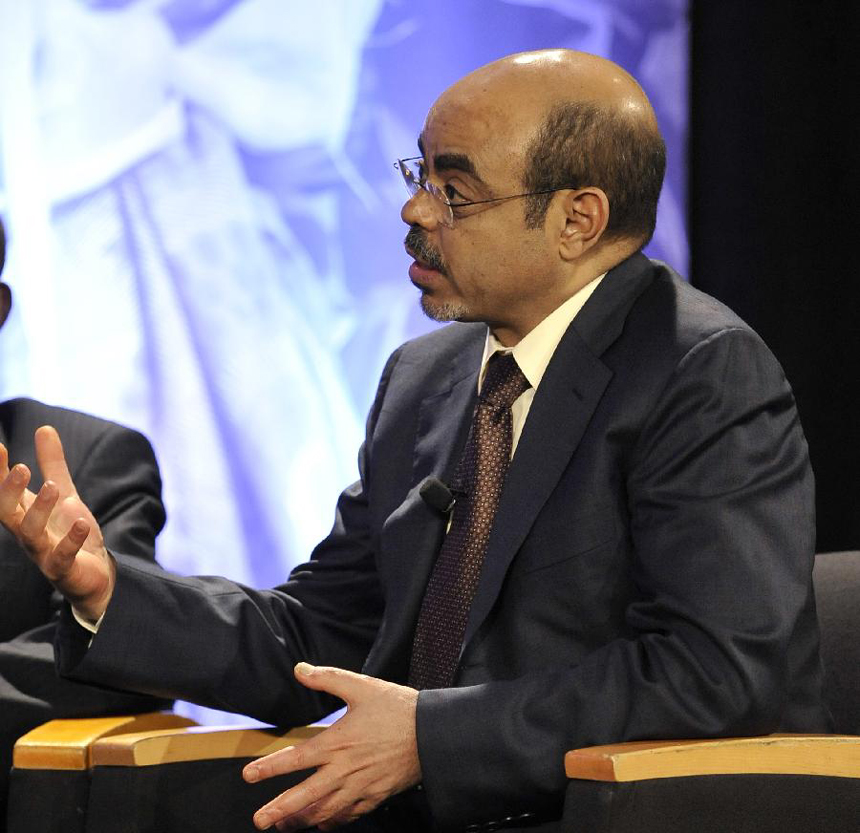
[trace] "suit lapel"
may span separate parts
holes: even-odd
[[[620,334],[632,304],[650,282],[652,274],[651,263],[638,253],[611,271],[601,283],[564,335],[549,364],[534,399],[505,481],[478,586],[471,608],[464,640],[464,648],[476,633],[494,605],[509,567],[539,513],[570,461],[613,374],[599,357]]]
[[[432,474],[449,484],[467,437],[477,397],[477,379],[486,336],[486,328],[475,328],[475,337],[451,360],[444,382],[438,391],[425,397],[419,407],[417,436],[414,455],[414,483]]]
[[[533,401],[518,447],[508,472],[482,572],[467,624],[464,646],[468,644],[494,605],[510,564],[575,451],[613,374],[599,357],[620,334],[631,305],[652,279],[652,266],[647,258],[638,253],[611,271],[594,292],[560,342]],[[391,559],[391,574],[385,581],[398,590],[389,594],[383,623],[365,664],[366,673],[394,680],[405,680],[417,616],[431,570],[445,533],[446,518],[426,505],[418,493],[422,480],[432,475],[449,484],[466,439],[477,396],[477,379],[486,330],[475,326],[472,333],[438,377],[440,383],[420,402],[413,460],[413,488],[384,525],[384,546],[401,555]]]
[[[467,436],[477,396],[477,379],[486,331],[485,327],[475,327],[473,336],[438,375],[439,385],[420,402],[413,460],[413,486],[402,503],[385,522],[382,537],[384,549],[393,554],[388,564],[386,583],[398,590],[388,595],[383,623],[365,665],[366,673],[405,681],[417,616],[433,564],[440,548],[447,524],[447,516],[427,505],[420,496],[419,489],[426,478],[432,476],[449,483]]]

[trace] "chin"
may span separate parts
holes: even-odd
[[[468,310],[463,303],[449,302],[442,302],[436,301],[426,293],[422,293],[420,301],[421,309],[426,316],[432,320],[439,322],[460,321],[466,321],[471,320]]]

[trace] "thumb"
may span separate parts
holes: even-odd
[[[37,460],[44,479],[54,481],[59,488],[61,497],[65,497],[77,493],[66,463],[63,447],[58,432],[50,425],[39,427],[35,433],[35,448]]]
[[[313,666],[305,662],[300,662],[294,667],[295,679],[307,688],[328,693],[342,700],[351,706],[364,690],[369,678],[344,669],[321,666]]]

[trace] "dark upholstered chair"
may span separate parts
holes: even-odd
[[[834,719],[834,736],[778,736],[721,740],[640,742],[590,748],[568,752],[565,763],[569,781],[562,830],[566,833],[688,833],[820,833],[827,830],[860,833],[860,552],[818,554],[814,571],[815,589],[822,634],[822,656],[825,668],[825,694]]]
[[[641,742],[573,750],[564,759],[569,780],[564,818],[557,829],[566,833],[820,833],[831,830],[841,833],[860,833],[860,552],[818,555],[814,572],[820,616],[828,702],[834,716],[837,734],[822,736],[775,736],[733,739]],[[303,739],[319,728],[308,727],[285,734],[266,731],[194,727],[119,734],[94,740],[89,747],[90,774],[85,827],[61,828],[89,833],[206,830],[253,831],[252,812],[292,782],[293,778],[247,786],[241,779],[241,767],[253,758]],[[9,833],[31,832],[34,827],[9,827]]]
[[[242,832],[255,830],[251,820],[254,812],[281,792],[311,774],[306,772],[249,785],[242,780],[241,769],[252,760],[286,746],[299,744],[324,728],[308,725],[288,732],[255,728],[224,728],[202,727],[119,735],[96,742],[92,749],[92,777],[85,833],[165,833],[194,830]]]
[[[174,831],[204,830],[237,832],[255,830],[251,821],[254,810],[309,773],[247,786],[240,776],[245,763],[286,746],[304,741],[323,727],[302,727],[289,732],[251,728],[200,727],[186,718],[164,713],[140,716],[50,721],[27,735],[16,744],[11,783],[7,833],[168,833]]]
[[[16,744],[13,754],[13,766],[10,776],[7,830],[13,833],[84,833],[92,770],[91,748],[96,741],[122,732],[146,731],[161,728],[178,728],[194,724],[190,719],[167,713],[153,713],[144,715],[52,720],[24,735]]]
[[[833,716],[835,732],[860,736],[860,551],[843,553],[830,553],[817,556],[814,571],[817,604],[822,636],[822,655],[825,668],[827,701]]]

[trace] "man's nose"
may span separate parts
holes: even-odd
[[[439,214],[434,204],[435,198],[423,188],[419,188],[417,192],[406,201],[401,210],[401,218],[406,225],[417,225],[429,231],[434,231],[440,222]]]

